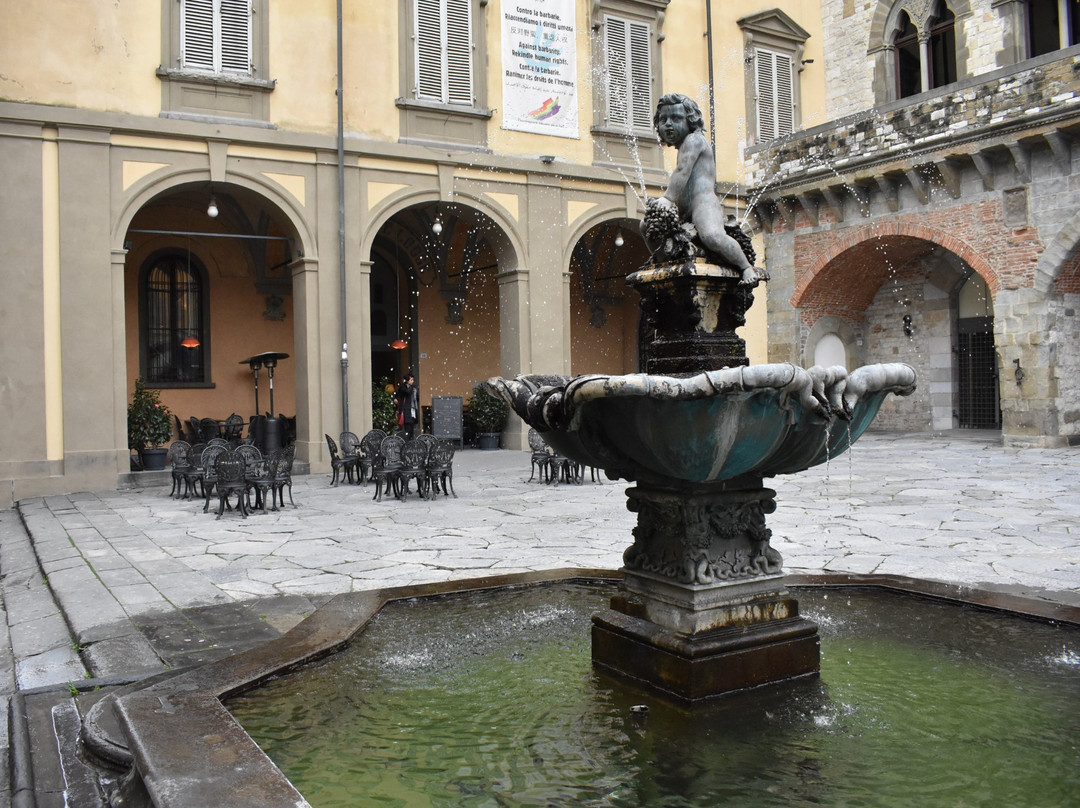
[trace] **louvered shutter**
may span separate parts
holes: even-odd
[[[191,70],[214,72],[214,23],[213,0],[181,0],[181,68]]]
[[[416,0],[415,11],[416,74],[417,78],[416,97],[442,101],[443,78],[442,41],[441,33],[443,26],[441,0]]]
[[[473,101],[471,0],[446,0],[446,34],[447,84],[445,100],[450,103],[471,105]]]
[[[650,30],[648,25],[613,17],[605,17],[605,42],[607,85],[607,117],[610,125],[624,129],[632,127],[649,129],[652,124],[651,61]]]
[[[630,83],[629,94],[631,99],[632,119],[635,128],[649,129],[652,124],[651,64],[650,51],[650,31],[648,25],[631,22],[629,26],[629,43]]]
[[[220,0],[220,51],[221,55],[220,72],[251,74],[251,9],[250,0]]]
[[[755,50],[755,72],[757,96],[756,103],[758,140],[762,141],[774,139],[791,133],[794,129],[793,62],[790,56],[759,48]]]
[[[181,68],[214,73],[227,73],[251,75],[251,0],[181,0]]]
[[[415,26],[414,35],[416,46],[416,97],[448,103],[473,105],[472,40],[471,0],[415,0]]]
[[[625,128],[629,121],[629,106],[627,94],[628,79],[627,50],[627,23],[623,20],[612,17],[605,17],[605,43],[607,86],[607,118],[611,125]]]

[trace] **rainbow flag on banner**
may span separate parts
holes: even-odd
[[[561,108],[557,99],[547,98],[542,105],[536,109],[529,112],[528,115],[535,120],[544,120],[558,114]]]

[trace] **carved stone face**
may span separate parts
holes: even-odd
[[[657,118],[657,131],[660,138],[666,145],[678,146],[690,132],[690,127],[686,108],[681,104],[661,106]]]

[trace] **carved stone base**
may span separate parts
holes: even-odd
[[[643,619],[611,610],[593,616],[592,643],[593,664],[600,670],[656,692],[679,703],[691,704],[749,688],[816,675],[820,669],[820,653],[817,626],[797,615],[797,606],[791,601],[796,614],[780,619],[730,627],[694,635],[685,635]]]

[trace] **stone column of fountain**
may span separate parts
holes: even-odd
[[[652,251],[652,263],[627,279],[640,292],[645,339],[640,351],[643,375],[492,378],[486,383],[561,454],[637,484],[627,491],[629,509],[638,515],[632,544],[624,553],[624,580],[609,609],[593,617],[593,660],[596,667],[689,704],[738,690],[817,674],[820,665],[817,626],[799,615],[797,601],[784,586],[781,555],[772,547],[765,516],[775,510],[774,491],[762,485],[766,476],[799,471],[839,455],[867,428],[887,393],[910,394],[915,388],[915,372],[904,364],[872,365],[847,374],[842,367],[802,369],[788,364],[749,366],[743,341],[735,334],[753,300],[752,289],[767,276],[755,269],[749,239],[736,227],[724,224],[721,206],[714,193],[715,167],[696,104],[685,96],[667,95],[660,100],[656,120],[661,140],[679,148],[678,163],[664,198],[649,200],[641,231]]]

